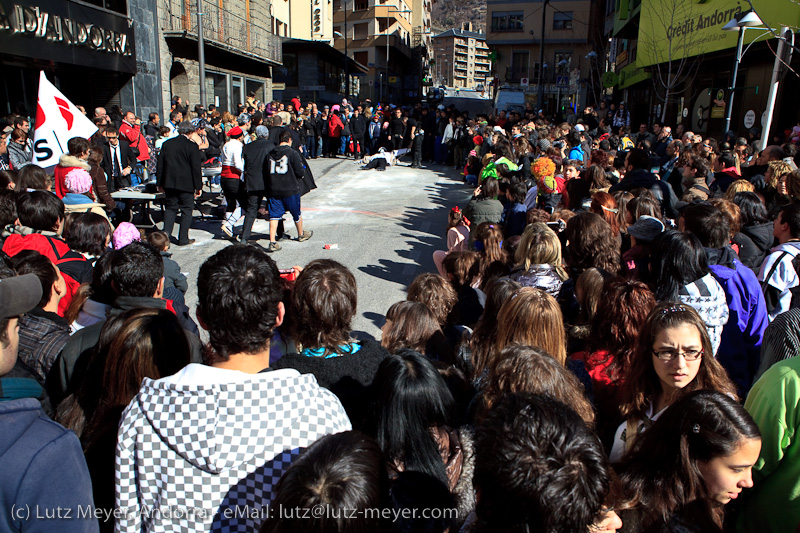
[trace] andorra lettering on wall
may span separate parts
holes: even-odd
[[[0,48],[4,53],[132,73],[136,72],[134,41],[134,30],[130,20],[123,16],[67,0],[36,0],[30,3],[22,4],[0,0]]]

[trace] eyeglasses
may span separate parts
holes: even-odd
[[[663,349],[661,350],[654,350],[652,353],[659,359],[665,362],[669,362],[678,357],[678,355],[682,355],[686,361],[695,361],[705,354],[703,349],[698,350],[692,349],[681,352],[671,349]]]

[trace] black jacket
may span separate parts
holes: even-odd
[[[113,162],[111,154],[111,146],[107,143],[103,143],[103,158],[101,166],[108,177],[108,186],[110,193],[124,187],[130,187],[131,183],[130,174],[126,176],[119,176],[116,180],[112,178],[113,172]],[[120,138],[118,142],[121,163],[120,171],[129,166],[133,170],[136,166],[136,157],[131,149],[128,141],[124,139]]]
[[[773,225],[772,221],[764,223],[746,226],[742,227],[741,234],[749,239],[749,243],[743,239],[741,244],[748,244],[752,243],[753,248],[748,246],[740,251],[739,255],[743,263],[758,273],[761,265],[774,244]]]
[[[656,200],[661,203],[662,211],[669,219],[676,219],[680,216],[676,209],[677,197],[673,189],[668,183],[659,179],[655,174],[643,169],[634,169],[627,173],[623,179],[617,184],[612,186],[608,192],[613,193],[620,190],[627,191],[631,191],[637,188],[644,188],[650,190]]]
[[[260,138],[255,141],[244,145],[243,152],[245,180],[245,187],[248,192],[266,191],[266,183],[269,173],[269,168],[265,166],[269,164],[267,160],[268,154],[275,149],[275,144],[271,141],[265,138]]]
[[[157,137],[160,126],[152,123],[148,121],[148,122],[143,125],[142,128],[146,136],[150,136],[155,139]]]
[[[202,185],[201,171],[202,153],[195,142],[183,135],[178,136],[163,143],[158,159],[158,186],[183,192],[193,192],[201,189]]]
[[[373,393],[371,385],[381,361],[389,355],[385,348],[373,340],[359,340],[361,348],[357,353],[328,358],[308,356],[297,353],[285,355],[275,363],[274,368],[294,368],[300,372],[313,374],[320,386],[327,388],[339,398],[354,427],[361,427],[372,402]]]
[[[300,182],[304,175],[304,166],[300,154],[287,145],[279,145],[274,150],[269,153],[269,176],[267,179],[267,196],[276,199],[286,198],[301,193]]]
[[[222,148],[225,142],[225,132],[221,130],[218,132],[211,128],[206,129],[209,146],[205,151],[206,160],[207,159],[220,156]]]
[[[360,115],[351,117],[350,122],[351,132],[354,137],[362,138],[366,135],[367,125],[367,121],[364,116],[359,114]]]

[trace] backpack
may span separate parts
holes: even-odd
[[[66,284],[66,293],[59,303],[57,314],[63,316],[73,299],[83,281],[91,277],[92,265],[79,253],[72,251],[62,239],[37,233],[27,235],[13,234],[7,237],[1,250],[12,257],[24,250],[34,250],[47,257],[60,269]]]

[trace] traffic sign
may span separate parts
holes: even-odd
[[[529,84],[529,78],[525,77],[526,78],[520,78],[520,85],[524,87],[528,86]]]
[[[557,82],[556,84],[557,88],[563,89],[567,89],[569,86],[569,77],[567,76],[557,76]]]

